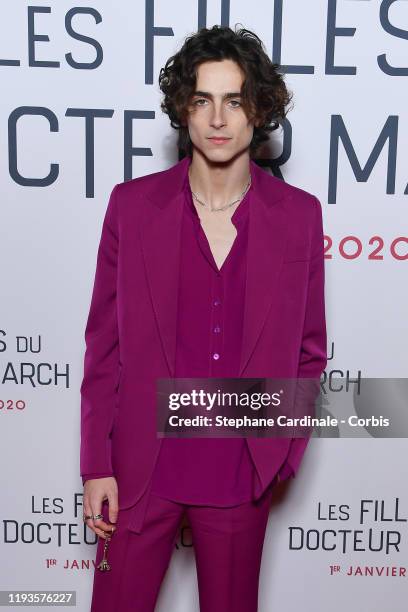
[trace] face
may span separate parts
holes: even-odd
[[[225,162],[242,153],[249,153],[249,146],[253,136],[254,124],[249,121],[241,102],[240,92],[242,83],[245,75],[234,61],[230,60],[204,62],[198,67],[195,91],[192,96],[188,110],[187,124],[193,148],[199,150],[210,162]],[[224,139],[216,140],[216,137]]]

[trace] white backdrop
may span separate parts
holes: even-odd
[[[326,294],[329,360],[325,375],[405,378],[407,370],[407,145],[408,119],[406,108],[408,1],[370,0],[256,1],[155,1],[25,2],[17,0],[1,6],[0,34],[1,108],[0,168],[2,185],[0,236],[1,279],[0,358],[2,385],[0,411],[2,460],[0,522],[1,590],[76,590],[78,612],[89,610],[95,549],[94,534],[82,525],[82,488],[79,473],[79,389],[82,378],[85,322],[88,312],[101,227],[109,193],[115,183],[166,168],[176,162],[176,134],[160,111],[159,70],[187,36],[203,25],[239,23],[259,34],[273,60],[284,65],[294,104],[283,130],[273,133],[269,157],[285,156],[281,170],[284,180],[316,194],[322,204],[327,241]],[[360,439],[312,439],[296,480],[276,490],[265,540],[259,599],[259,610],[365,610],[403,612],[406,602],[408,554],[407,440],[370,438]],[[187,612],[199,609],[191,533],[185,522],[160,594],[157,610]],[[373,500],[363,520],[360,524],[361,500]],[[359,575],[368,566],[374,570],[374,576]],[[362,251],[349,259],[360,240]],[[396,536],[399,546],[385,547]],[[375,500],[383,514],[375,516]]]

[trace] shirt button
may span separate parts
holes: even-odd
[[[215,326],[213,330],[215,332],[213,333],[218,333],[222,330],[221,329],[218,325],[216,326]]]
[[[214,353],[213,355],[213,359],[218,360],[220,356],[218,353]]]
[[[221,299],[217,298],[213,301],[213,305],[216,306],[220,304],[220,300]]]

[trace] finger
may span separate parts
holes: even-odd
[[[95,527],[108,533],[112,533],[112,527],[115,527],[109,523],[108,523],[101,519],[96,519],[98,520],[94,520],[93,523]]]
[[[118,496],[116,491],[108,494],[109,512],[109,521],[114,524],[117,522],[118,512],[119,512],[118,503]]]
[[[93,521],[89,520],[89,524],[88,525],[89,529],[93,532],[99,537],[105,537],[106,535],[106,533],[102,530],[98,528],[93,525]]]
[[[110,537],[110,534],[103,531],[103,530],[96,527],[94,527],[94,531],[98,537],[105,539]]]
[[[90,516],[92,515],[92,511],[88,496],[84,496],[84,515],[86,516]],[[94,530],[93,519],[87,519],[83,521],[93,532]]]
[[[102,500],[97,497],[90,501],[91,510],[90,515],[96,516],[97,515],[102,515]],[[106,522],[102,519],[89,519],[92,523],[95,533],[103,533],[107,531],[107,527],[109,527]]]
[[[111,528],[112,526],[103,519],[92,519],[93,526],[101,531],[105,533],[106,532],[111,533]],[[102,500],[97,499],[91,501],[92,513],[95,517],[97,514],[102,514]]]

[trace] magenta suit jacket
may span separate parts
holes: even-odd
[[[91,303],[85,333],[86,346],[81,394],[81,440],[80,463],[81,475],[111,473],[118,481],[119,509],[142,505],[162,440],[156,436],[156,379],[174,376],[180,235],[184,197],[182,187],[191,158],[186,157],[168,169],[120,183],[113,188],[103,223]],[[321,204],[315,196],[268,173],[251,160],[252,192],[249,222],[247,276],[240,377],[302,377],[319,379],[327,363],[324,288],[324,249]],[[259,478],[257,497],[286,462],[296,475],[309,438],[248,438],[248,444]],[[138,515],[135,521],[136,531],[140,523]]]

